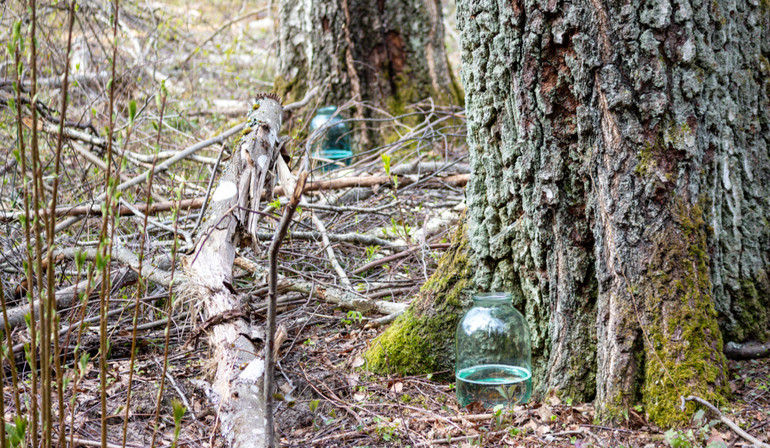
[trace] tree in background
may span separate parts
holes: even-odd
[[[468,213],[467,243],[460,237],[412,307],[375,341],[367,356],[371,369],[418,373],[452,368],[451,338],[468,292],[477,289],[510,291],[532,328],[536,396],[552,390],[577,400],[595,400],[600,420],[618,420],[640,401],[651,419],[662,426],[685,420],[678,397],[692,394],[722,404],[729,393],[723,342],[770,339],[770,65],[770,9],[765,2],[750,0],[699,2],[676,0],[562,2],[558,0],[512,1],[460,0],[457,8],[463,55],[462,81],[465,90],[472,175],[467,189]],[[471,258],[460,256],[466,243]]]
[[[367,1],[363,0],[302,1],[296,0],[281,0],[280,5],[279,68],[275,82],[276,90],[287,101],[300,100],[311,87],[320,86],[323,92],[321,104],[342,105],[352,98],[359,101],[355,108],[355,118],[368,118],[378,115],[359,102],[364,101],[373,107],[384,109],[395,115],[406,113],[406,106],[430,97],[438,104],[458,104],[462,95],[449,67],[444,47],[444,33],[441,8],[438,0]]]

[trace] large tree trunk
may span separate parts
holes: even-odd
[[[596,0],[582,2],[459,0],[458,21],[462,34],[463,68],[472,174],[467,190],[470,247],[475,258],[473,280],[479,289],[513,291],[515,304],[524,311],[532,329],[536,394],[553,389],[573,398],[596,401],[600,419],[617,419],[634,402],[641,401],[652,420],[664,425],[688,418],[678,410],[680,395],[696,394],[719,404],[727,396],[723,340],[768,339],[770,324],[770,227],[766,217],[770,215],[770,8],[753,0],[699,2],[656,0],[630,3]]]
[[[280,0],[279,73],[275,80],[276,91],[290,101],[301,98],[310,87],[320,85],[323,93],[322,104],[340,105],[354,97],[377,107],[384,108],[395,114],[402,114],[409,104],[431,97],[439,104],[459,103],[462,96],[449,68],[444,47],[444,34],[441,9],[439,0],[405,0],[391,1],[347,0]],[[359,105],[355,111],[356,118],[373,117],[372,110]]]

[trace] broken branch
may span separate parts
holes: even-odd
[[[277,283],[277,258],[280,246],[287,233],[289,224],[300,201],[302,192],[308,173],[303,171],[299,176],[297,183],[297,188],[293,192],[290,202],[287,206],[268,251],[268,258],[269,262],[267,324],[265,355],[264,390],[266,426],[266,447],[271,448],[275,447],[274,432],[273,405],[273,381],[275,350],[276,311]]]

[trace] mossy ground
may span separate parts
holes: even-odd
[[[457,229],[453,237],[451,246],[440,260],[438,268],[421,289],[420,293],[404,314],[397,319],[387,330],[373,341],[365,355],[368,370],[378,373],[399,373],[403,375],[411,375],[453,370],[454,356],[454,334],[456,326],[464,309],[470,302],[469,297],[471,270],[465,233],[465,223]],[[452,374],[444,374],[445,378]]]

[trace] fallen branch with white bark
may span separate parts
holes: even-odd
[[[338,306],[344,309],[358,311],[362,313],[376,312],[380,314],[388,315],[405,310],[409,303],[399,303],[372,299],[360,294],[340,288],[315,283],[298,279],[287,279],[279,277],[277,287],[278,293],[296,292],[308,295],[312,293],[318,299]],[[239,257],[234,260],[235,265],[256,276],[263,276],[267,273],[262,267],[243,257]],[[267,288],[254,290],[256,296],[267,293]]]
[[[250,337],[253,330],[241,311],[239,300],[231,291],[232,271],[236,248],[243,235],[243,228],[252,235],[256,233],[254,214],[248,210],[257,210],[263,188],[269,188],[270,172],[278,152],[278,134],[281,124],[281,105],[275,98],[268,96],[258,97],[255,109],[249,113],[249,133],[243,137],[212,196],[208,218],[199,232],[197,245],[185,268],[188,280],[184,287],[187,294],[200,300],[206,321],[214,316],[229,314],[234,318],[223,320],[210,328],[209,339],[217,364],[213,389],[218,394],[223,435],[230,447],[264,447],[267,434],[266,404],[263,395],[265,359]]]
[[[88,280],[83,280],[76,284],[59,290],[55,294],[55,304],[57,309],[63,309],[73,306],[80,295],[86,292],[88,288]],[[26,324],[25,318],[30,312],[30,305],[28,304],[9,309],[7,319],[10,328],[15,328]],[[113,275],[110,283],[114,289],[129,284],[135,283],[138,278],[137,274],[132,270],[123,269],[118,271]],[[40,300],[34,302],[35,315],[39,315],[40,311]],[[97,281],[89,290],[90,292],[97,291],[101,282]]]
[[[360,187],[372,187],[392,184],[392,177],[384,176],[362,176],[312,182],[308,182],[303,190],[303,194],[308,192]],[[68,207],[60,207],[56,209],[56,216],[81,217],[85,215],[100,216],[102,211],[100,202],[90,205],[83,205]],[[428,185],[440,186],[441,183],[453,186],[463,186],[467,184],[470,174],[459,174],[445,177],[435,177],[429,180]],[[169,211],[176,207],[176,202],[172,201],[154,203],[149,206],[139,203],[132,205],[139,211],[146,214],[152,214]],[[179,205],[181,210],[191,210],[200,209],[204,202],[204,198],[183,199]],[[398,177],[398,184],[400,188],[422,181],[414,176],[410,177]],[[20,212],[0,212],[0,220],[12,220],[24,215]],[[132,178],[117,187],[121,190],[140,183],[136,180],[148,174],[146,171],[143,175]],[[125,215],[135,214],[125,206],[115,205],[114,214]],[[279,186],[274,189],[273,193],[277,196],[285,195],[284,186]],[[42,217],[49,213],[49,209],[40,209],[39,213]],[[213,140],[204,142],[212,144],[218,142]],[[314,204],[309,204],[308,208],[314,208]],[[154,172],[161,171],[157,167]],[[100,196],[96,201],[101,201]],[[229,135],[233,134],[228,131]]]
[[[112,259],[128,268],[117,272],[110,283],[114,288],[133,283],[137,281],[139,262],[137,255],[125,248],[115,247],[112,251]],[[85,292],[88,286],[88,282],[84,280],[74,285],[61,289],[55,293],[55,303],[57,309],[67,308],[73,305],[79,295]],[[166,271],[155,267],[145,262],[142,266],[141,275],[146,278],[158,284],[166,286],[171,283],[171,275]],[[86,259],[95,260],[97,256],[97,248],[69,248],[54,252],[54,258],[57,262],[63,259],[75,259],[78,253],[82,253]],[[24,305],[8,310],[8,323],[11,329],[25,324],[24,316],[30,313],[30,305]],[[39,301],[34,301],[35,314],[39,315]],[[177,275],[175,281],[184,283],[184,276]],[[92,285],[91,291],[97,290],[98,281],[96,285]]]

